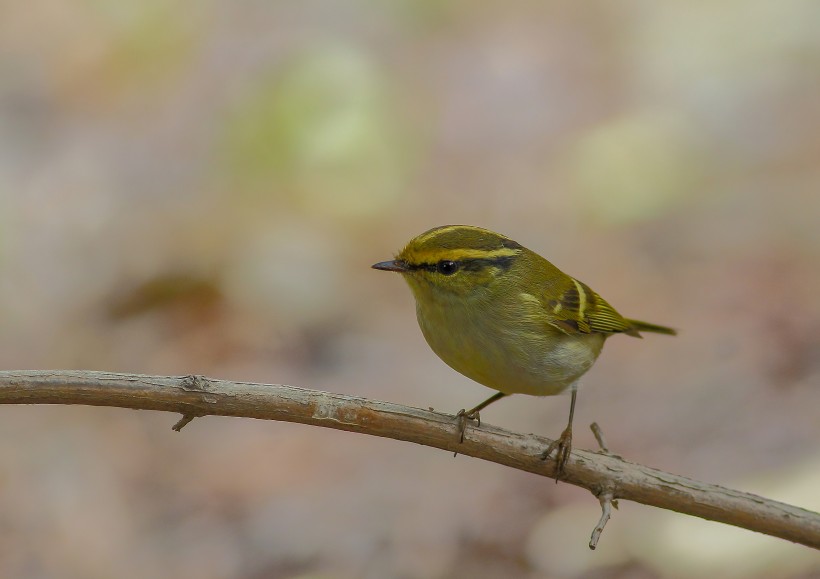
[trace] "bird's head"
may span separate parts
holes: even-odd
[[[394,260],[373,264],[374,269],[397,272],[403,274],[418,300],[424,295],[449,294],[464,296],[488,286],[511,269],[518,257],[525,251],[520,244],[500,234],[478,227],[463,225],[449,225],[434,228],[412,239],[396,256]]]

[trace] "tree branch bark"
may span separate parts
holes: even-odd
[[[200,376],[172,377],[85,371],[48,371],[0,371],[0,404],[76,404],[174,412],[183,415],[173,428],[179,430],[196,417],[211,415],[231,416],[295,422],[413,442],[494,462],[547,477],[554,477],[554,461],[541,461],[539,455],[551,441],[545,438],[511,432],[485,424],[468,427],[463,443],[458,443],[454,416],[385,402],[283,385],[273,385],[215,380]],[[587,489],[602,501],[629,500],[744,528],[820,549],[820,514],[750,494],[700,482],[622,460],[618,457],[581,450],[573,450],[561,480]]]

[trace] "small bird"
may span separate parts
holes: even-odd
[[[540,396],[554,395],[570,390],[571,398],[568,426],[540,456],[544,461],[556,450],[556,480],[563,472],[572,447],[572,426],[579,379],[588,371],[599,356],[606,338],[617,332],[640,338],[640,332],[676,335],[672,328],[624,318],[608,302],[582,282],[564,273],[544,258],[505,236],[482,228],[465,225],[449,225],[434,228],[412,239],[392,260],[374,264],[371,268],[401,273],[415,296],[418,323],[428,344],[444,362],[460,373],[498,392],[468,411],[463,409],[457,413],[459,442],[463,442],[467,419],[480,421],[479,411],[505,396],[518,393]]]

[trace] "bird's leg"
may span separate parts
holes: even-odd
[[[457,432],[459,443],[463,443],[467,420],[476,420],[479,427],[480,425],[480,411],[492,403],[506,396],[506,394],[502,392],[497,392],[497,393],[468,411],[462,409],[456,414],[457,424]]]
[[[568,425],[559,438],[553,441],[549,446],[541,455],[541,460],[546,460],[554,450],[556,452],[555,458],[556,462],[555,478],[556,482],[563,473],[564,467],[569,457],[572,446],[572,425],[577,394],[577,388],[573,385],[571,396],[571,402]]]

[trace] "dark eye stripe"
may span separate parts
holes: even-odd
[[[462,268],[469,271],[477,271],[487,267],[498,267],[505,271],[511,267],[517,256],[500,256],[502,257],[488,258],[481,258],[462,261]]]
[[[408,268],[411,270],[422,270],[434,272],[436,271],[436,264],[426,263],[419,263],[417,264],[408,264]]]
[[[455,262],[459,270],[472,271],[478,271],[484,268],[494,266],[506,270],[510,268],[517,256],[503,256],[492,258],[481,258],[467,259]],[[426,263],[408,264],[409,269],[414,270],[423,270],[433,272],[439,271],[439,262],[435,263]]]

